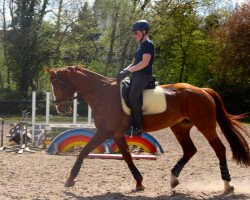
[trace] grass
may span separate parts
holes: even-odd
[[[73,123],[73,117],[71,116],[66,116],[54,115],[50,117],[50,123]],[[21,115],[2,115],[4,116],[0,116],[0,118],[4,119],[4,121],[15,123],[16,123],[23,120],[22,119]],[[43,115],[37,115],[36,118],[36,123],[45,123],[45,116]],[[87,117],[84,117],[80,116],[78,117],[77,118],[77,123],[80,123],[87,122]],[[250,125],[250,118],[246,118],[239,121],[247,125]],[[28,116],[28,122],[31,122],[31,116]]]
[[[240,120],[240,122],[245,124],[250,125],[250,119],[249,118],[247,119]]]
[[[50,123],[73,123],[73,117],[71,116],[65,116],[55,115],[50,117]],[[2,115],[4,116],[0,116],[0,118],[4,119],[4,121],[9,122],[16,123],[22,121],[22,116],[20,115]],[[37,115],[36,118],[36,123],[45,123],[45,116],[41,115]],[[79,116],[81,117],[77,117],[77,123],[82,123],[87,121],[87,117],[85,117]],[[28,116],[27,121],[30,122],[32,121],[31,116]]]

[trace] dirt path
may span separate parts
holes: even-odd
[[[192,131],[192,138],[198,150],[197,154],[195,155],[183,170],[179,178],[180,184],[175,190],[171,190],[170,185],[170,171],[176,162],[182,155],[182,151],[174,136],[169,129],[153,133],[153,136],[158,140],[165,150],[164,154],[158,157],[156,161],[144,160],[136,160],[135,164],[144,176],[144,181],[145,191],[139,192],[133,192],[135,183],[125,162],[117,160],[86,159],[80,172],[75,186],[71,188],[65,188],[64,185],[66,179],[75,160],[75,156],[63,156],[47,155],[44,151],[33,154],[26,154],[20,155],[4,152],[0,152],[0,200],[24,199],[49,200],[74,199],[83,200],[87,199],[98,200],[112,199],[133,200],[155,200],[172,199],[176,200],[195,199],[234,200],[236,199],[243,200],[250,199],[250,168],[241,167],[235,164],[231,159],[231,151],[223,138],[223,143],[227,146],[228,162],[229,167],[232,178],[232,184],[235,188],[235,194],[223,195],[223,183],[220,177],[220,173],[217,159],[212,149],[202,135],[194,128]],[[248,129],[250,132],[250,125]]]

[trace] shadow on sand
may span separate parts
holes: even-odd
[[[119,193],[108,193],[99,195],[91,196],[78,196],[71,192],[64,192],[68,197],[69,199],[84,200],[111,200],[115,199],[124,200],[168,200],[199,200],[203,199],[216,200],[245,200],[249,199],[249,195],[239,194],[238,195],[232,194],[227,195],[223,194],[218,194],[211,197],[204,198],[204,194],[201,194],[201,198],[193,197],[189,194],[177,193],[168,194],[155,197],[148,197],[141,195],[140,195],[139,191],[137,196],[131,195],[131,197],[128,193],[128,195]]]

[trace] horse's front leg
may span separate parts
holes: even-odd
[[[128,165],[129,168],[133,176],[136,181],[136,189],[137,191],[141,191],[145,189],[145,188],[142,184],[143,178],[139,171],[135,165],[132,159],[131,153],[129,152],[129,148],[126,141],[124,134],[116,133],[115,132],[114,139],[124,159]]]
[[[97,131],[96,133],[81,151],[78,156],[76,161],[73,167],[72,168],[70,175],[65,184],[66,187],[71,187],[75,185],[75,181],[74,180],[77,176],[80,170],[81,166],[83,162],[83,159],[88,156],[88,154],[98,146],[102,144],[108,137],[109,139],[109,135],[107,133],[106,135],[104,131]]]

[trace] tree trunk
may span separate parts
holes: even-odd
[[[120,65],[120,69],[124,68],[125,66],[126,58],[127,50],[129,45],[129,41],[130,40],[126,41],[123,47],[120,59],[121,60]]]
[[[4,58],[5,64],[7,68],[7,88],[11,87],[10,86],[10,72],[7,62],[7,32],[6,17],[6,11],[5,13],[6,7],[5,8],[6,2],[6,0],[3,0],[3,5],[2,9],[3,9],[2,13],[3,19],[3,46]],[[4,88],[3,84],[2,85]]]
[[[118,17],[119,12],[120,11],[116,10],[113,18],[113,27],[110,38],[110,43],[108,55],[106,65],[105,75],[108,75],[110,64],[112,63],[112,59],[114,52],[113,53],[115,40],[116,38],[115,39],[116,33],[116,29]]]
[[[60,49],[62,38],[64,36],[60,36],[61,30],[61,18],[62,8],[63,0],[60,0],[59,3],[57,16],[56,27],[56,38],[60,39],[58,41],[57,47],[55,49],[56,53],[55,51],[55,55],[54,64],[58,64],[60,59],[60,53],[61,55]]]

